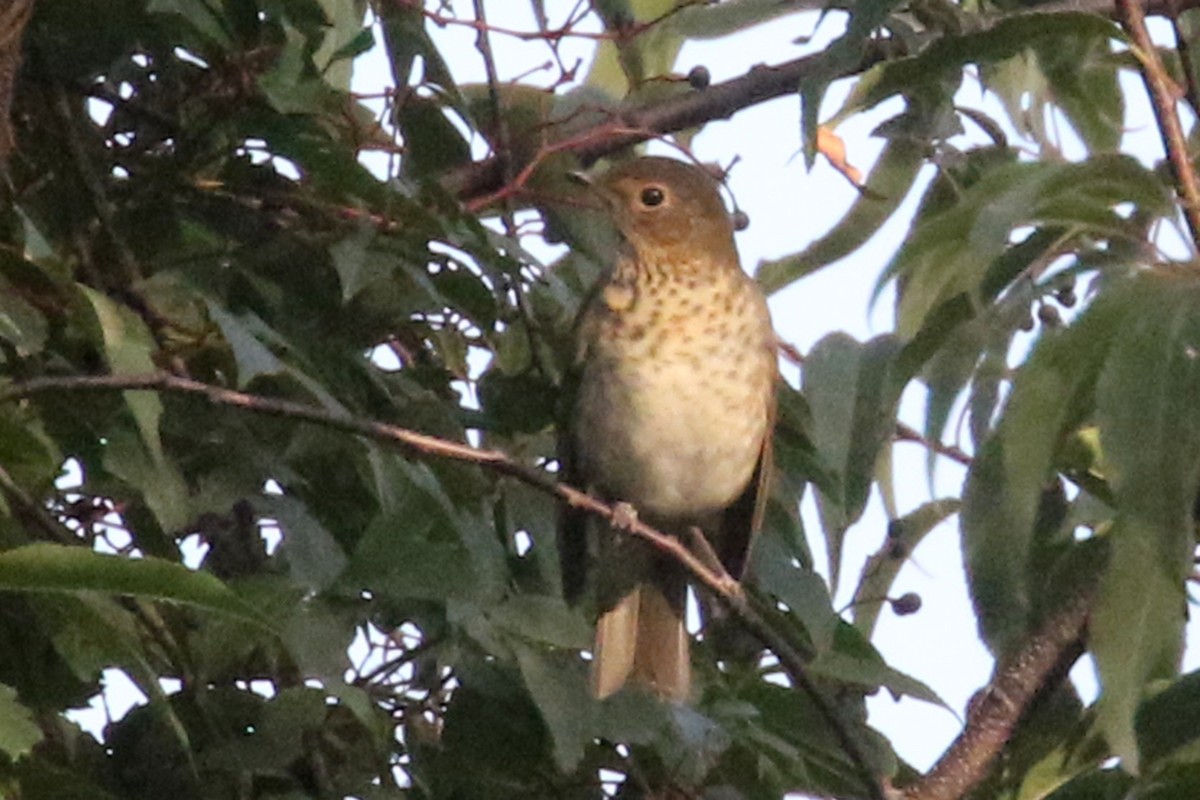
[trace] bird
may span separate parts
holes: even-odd
[[[685,537],[697,527],[731,576],[740,577],[766,501],[778,366],[774,331],[764,293],[741,266],[734,239],[734,221],[723,202],[718,181],[704,168],[672,158],[644,156],[618,163],[597,179],[584,178],[612,221],[618,240],[610,262],[584,302],[575,324],[574,376],[560,438],[560,456],[564,477],[671,536]],[[691,694],[690,638],[686,626],[687,575],[681,565],[646,542],[617,530],[601,531],[578,509],[567,508],[559,529],[563,587],[568,600],[578,602],[591,578],[598,613],[591,665],[591,693],[600,700],[632,683],[668,701],[686,702]]]

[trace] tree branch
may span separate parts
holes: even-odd
[[[903,800],[957,800],[986,777],[992,763],[1010,739],[1022,717],[1036,697],[1054,675],[1065,673],[1065,669],[1082,655],[1085,630],[1094,595],[1094,586],[1077,592],[1033,635],[1013,654],[1000,660],[987,687],[970,704],[963,731],[942,757],[926,775],[903,790]]]
[[[142,390],[194,395],[214,405],[240,408],[268,415],[313,423],[399,447],[413,455],[439,457],[477,465],[554,495],[563,501],[620,527],[675,559],[692,578],[774,654],[795,685],[810,697],[862,779],[873,800],[884,800],[883,788],[871,769],[862,750],[829,701],[808,675],[804,657],[753,607],[740,584],[721,567],[712,569],[675,537],[663,533],[635,518],[630,520],[607,504],[580,490],[555,480],[550,474],[515,461],[501,451],[478,448],[393,425],[357,418],[306,404],[235,391],[164,373],[129,375],[75,376],[31,379],[0,388],[0,403],[45,394],[76,392]]]
[[[758,65],[742,76],[710,87],[673,97],[647,107],[614,112],[603,122],[582,131],[571,132],[572,150],[585,161],[593,160],[629,145],[639,143],[659,135],[730,117],[736,112],[765,101],[793,93],[802,80],[824,68],[824,59],[819,53],[775,66]],[[464,201],[476,200],[502,188],[507,156],[501,154],[481,161],[472,163],[451,172],[443,180],[443,186]],[[882,52],[872,52],[848,74],[856,74],[882,59]],[[528,164],[510,165],[510,171],[518,175]]]
[[[1143,78],[1149,95],[1181,205],[1191,236],[1193,253],[1200,249],[1200,184],[1188,154],[1187,140],[1178,115],[1177,98],[1181,93],[1164,66],[1146,28],[1144,11],[1141,0],[1117,0],[1118,15],[1133,44],[1131,49],[1139,61]]]
[[[572,144],[555,150],[571,150],[586,162],[661,135],[699,126],[717,119],[727,119],[737,112],[766,101],[795,93],[801,81],[827,69],[823,54],[814,54],[773,66],[757,65],[741,76],[705,89],[668,98],[647,107],[613,112],[604,122],[579,130],[564,129],[561,137],[551,137],[552,144],[569,136]],[[526,162],[514,163],[506,152],[465,165],[449,172],[441,181],[445,189],[473,207],[478,208],[481,200],[501,191],[505,186],[504,174],[520,175],[532,165]],[[1066,12],[1093,13],[1112,18],[1117,16],[1120,6],[1139,0],[1057,0],[1015,13],[1040,15]],[[1169,15],[1200,6],[1200,0],[1146,0],[1138,8],[1151,15]],[[865,53],[860,63],[843,73],[840,78],[856,75],[887,58],[883,48],[876,47]],[[1012,14],[983,16],[987,25]],[[829,9],[828,3],[814,4],[814,8]]]

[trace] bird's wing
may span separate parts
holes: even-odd
[[[771,400],[768,405],[767,426],[755,471],[746,488],[736,501],[725,510],[721,520],[718,554],[723,564],[732,577],[740,580],[745,570],[755,538],[762,527],[774,480],[773,437],[777,412],[778,394],[773,384]]]
[[[574,442],[572,420],[587,353],[585,343],[592,340],[587,328],[596,324],[595,313],[588,313],[598,291],[594,285],[586,296],[572,327],[572,333],[577,344],[572,361],[562,378],[557,419],[557,454],[560,467],[559,480],[576,489],[587,490],[587,478],[582,473]],[[563,595],[568,602],[575,603],[580,599],[586,588],[588,562],[588,514],[570,504],[560,504],[560,515],[557,540]]]

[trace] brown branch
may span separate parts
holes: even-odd
[[[1021,719],[1039,694],[1057,676],[1061,676],[1082,655],[1085,630],[1095,590],[1089,587],[1076,593],[1010,656],[1000,660],[987,687],[971,702],[963,730],[951,746],[927,774],[903,790],[903,800],[958,800],[985,778],[993,762],[1014,733]]]
[[[1120,22],[1132,40],[1131,49],[1138,59],[1166,152],[1175,186],[1191,236],[1193,251],[1200,250],[1200,185],[1188,154],[1187,139],[1178,116],[1177,101],[1180,91],[1163,64],[1146,28],[1145,13],[1141,0],[1116,0]]]
[[[586,162],[658,136],[730,117],[737,112],[775,98],[795,93],[800,82],[823,71],[827,64],[820,53],[773,66],[757,65],[741,76],[705,89],[668,98],[652,106],[615,112],[605,121],[581,131],[568,131],[573,141],[572,146],[559,148],[573,151]],[[480,199],[503,191],[505,171],[520,174],[529,164],[524,161],[505,166],[510,154],[502,153],[486,159],[468,164],[449,172],[442,180],[444,188],[475,208],[481,207]],[[1084,12],[1113,17],[1118,13],[1114,0],[1059,0],[1019,12],[1025,14]],[[1145,13],[1168,14],[1200,6],[1200,0],[1147,0],[1144,5]],[[840,77],[850,77],[860,73],[887,57],[881,48],[866,51],[861,62],[843,73]],[[1007,16],[996,14],[985,19],[992,24]],[[828,3],[813,2],[813,8],[828,9]],[[797,10],[803,10],[804,3],[797,3]]]
[[[740,584],[722,568],[714,571],[677,539],[616,511],[613,506],[554,479],[550,474],[514,461],[501,451],[477,448],[397,426],[354,417],[302,403],[239,392],[164,373],[147,374],[55,377],[30,379],[0,388],[0,403],[39,395],[75,392],[147,390],[197,396],[214,405],[234,407],[268,415],[309,422],[396,446],[413,455],[444,458],[477,465],[520,481],[555,496],[561,500],[609,522],[616,522],[624,529],[675,559],[714,599],[730,611],[740,623],[774,653],[793,682],[807,694],[822,715],[874,800],[884,800],[883,788],[872,772],[861,748],[830,703],[808,675],[803,655],[753,607]]]
[[[813,55],[775,66],[756,65],[746,75],[712,86],[705,90],[685,93],[648,107],[615,112],[604,122],[573,135],[574,146],[569,147],[585,161],[593,160],[629,145],[642,142],[657,136],[729,117],[738,111],[765,101],[795,92],[800,81],[824,68],[825,62],[821,55]],[[442,182],[445,187],[465,201],[471,201],[495,192],[503,186],[504,155],[494,157],[467,165],[448,174]],[[848,74],[860,72],[880,60],[882,54],[877,52],[869,55]]]

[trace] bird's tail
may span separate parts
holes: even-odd
[[[690,693],[691,675],[689,652],[689,640],[684,619],[683,585],[677,602],[673,603],[655,583],[641,583],[615,606],[601,616],[597,624],[592,671],[592,683],[595,696],[602,699],[614,693],[628,682],[636,683],[666,699],[684,702]]]

